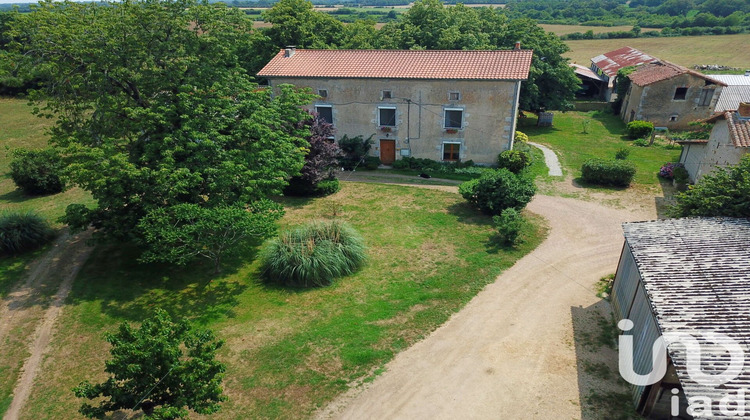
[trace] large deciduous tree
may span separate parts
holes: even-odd
[[[137,228],[140,220],[156,209],[188,204],[204,208],[244,207],[281,191],[291,176],[298,174],[304,164],[309,127],[303,122],[311,117],[300,107],[314,98],[308,93],[283,85],[273,97],[268,89],[259,89],[245,69],[249,50],[265,38],[252,32],[251,23],[240,10],[191,0],[127,0],[108,3],[41,2],[31,13],[20,15],[13,21],[12,38],[25,40],[7,45],[14,55],[16,69],[31,68],[44,79],[43,87],[31,96],[39,104],[38,113],[56,118],[51,141],[64,154],[69,180],[93,194],[99,205],[92,210],[80,205],[69,206],[65,219],[73,228],[83,228],[91,224],[112,238],[143,240],[143,231]]]
[[[521,43],[522,48],[533,49],[534,53],[528,80],[521,85],[520,108],[533,111],[542,110],[563,110],[571,108],[575,93],[580,82],[562,55],[569,50],[560,38],[538,26],[532,19],[508,19],[500,9],[483,8],[478,10],[460,5],[447,7],[439,0],[418,0],[404,15],[400,21],[386,25],[379,33],[378,44],[384,48],[419,49],[456,49],[465,50],[488,49],[511,49],[517,41]]]
[[[98,406],[84,403],[79,411],[88,418],[101,418],[108,413],[122,409],[131,410],[141,409],[150,418],[167,420],[186,417],[191,409],[200,414],[211,414],[219,410],[219,404],[226,399],[221,384],[226,367],[215,359],[216,352],[224,342],[215,340],[212,331],[193,331],[185,320],[173,320],[164,310],[158,309],[153,317],[145,320],[139,328],[135,329],[126,323],[121,324],[117,333],[106,333],[106,341],[111,344],[111,358],[105,362],[105,371],[110,375],[105,382],[95,385],[85,380],[72,390],[77,397],[97,400]]]

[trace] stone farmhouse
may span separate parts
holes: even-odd
[[[312,89],[319,97],[308,109],[335,127],[337,140],[345,135],[371,137],[375,140],[370,153],[387,165],[402,157],[410,156],[441,161],[473,161],[479,164],[494,164],[499,153],[513,148],[521,82],[527,79],[532,57],[532,50],[521,50],[518,43],[515,50],[473,51],[338,50],[322,50],[287,48],[280,51],[258,74],[273,88],[281,84],[291,84]]]
[[[624,98],[620,116],[624,121],[643,120],[652,122],[655,126],[673,129],[686,129],[691,121],[706,119],[712,115],[722,89],[727,84],[703,74],[663,60],[657,60],[640,66],[628,76],[632,84]]]

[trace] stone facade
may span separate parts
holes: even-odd
[[[738,164],[742,156],[750,152],[750,148],[746,147],[737,147],[730,138],[727,119],[719,119],[714,126],[711,132],[708,142],[702,144],[698,143],[686,142],[683,145],[683,150],[679,161],[684,164],[688,172],[692,182],[697,182],[702,177],[716,170],[715,169]]]
[[[623,101],[621,112],[621,117],[626,123],[635,120],[651,121],[656,127],[666,127],[672,129],[686,129],[690,122],[710,117],[720,95],[722,86],[711,83],[705,79],[690,73],[685,73],[671,78],[643,86],[632,83],[628,92]]]
[[[498,153],[512,148],[515,129],[520,81],[474,80],[432,80],[314,78],[274,77],[268,79],[271,87],[286,83],[309,88],[320,97],[308,108],[322,115],[330,115],[336,131],[336,141],[345,135],[350,137],[361,135],[366,138],[372,136],[373,144],[371,155],[381,158],[384,163],[407,156],[443,161],[471,160],[479,164],[495,164]],[[395,119],[390,118],[395,110]]]

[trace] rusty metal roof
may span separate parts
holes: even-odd
[[[483,80],[526,80],[528,76],[533,50],[483,50],[479,51],[443,50],[418,51],[414,50],[326,50],[298,49],[287,58],[283,49],[257,74],[262,77],[356,78]]]
[[[612,78],[617,75],[618,70],[624,67],[647,63],[657,59],[645,53],[633,48],[627,46],[622,48],[602,54],[590,60],[608,76]]]
[[[690,74],[705,80],[711,83],[721,86],[726,86],[726,83],[720,81],[712,78],[704,74],[697,72],[676,64],[661,60],[657,60],[652,62],[640,65],[635,71],[628,76],[631,82],[639,86],[646,86],[684,74]]]
[[[571,66],[576,74],[580,76],[599,81],[604,81],[603,77],[602,77],[589,68],[575,63],[568,64]]]
[[[746,358],[750,357],[750,219],[720,218],[682,218],[623,224],[626,241],[634,257],[648,297],[652,311],[662,333],[686,333],[696,336],[701,345],[700,367],[705,374],[721,374],[726,369],[727,355],[723,347],[706,341],[702,334],[709,332],[725,334],[738,342],[744,351]],[[730,392],[734,394],[739,389],[750,390],[750,373],[746,369],[734,379],[722,385],[713,386],[699,384],[688,375],[687,368],[688,355],[684,345],[667,342],[668,351],[687,397],[707,397],[713,400],[713,418],[725,417],[718,410],[719,401]],[[750,407],[750,391],[745,396]]]

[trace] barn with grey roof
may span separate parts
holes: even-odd
[[[633,365],[635,373],[646,374],[652,370],[652,344],[663,335],[667,346],[668,366],[666,375],[653,385],[632,386],[634,404],[639,413],[649,418],[671,418],[672,396],[678,397],[679,418],[735,418],[750,415],[750,374],[746,368],[750,358],[740,362],[740,373],[727,375],[725,383],[707,384],[688,371],[689,363],[696,363],[705,375],[723,374],[732,360],[726,346],[735,343],[743,355],[750,355],[750,220],[727,218],[683,218],[623,224],[625,240],[611,295],[616,320],[630,319],[633,323],[632,328],[622,333],[633,339]],[[673,337],[678,334],[689,335],[699,344],[699,353]],[[719,334],[723,339],[711,338],[711,334]],[[687,410],[689,405],[693,408],[692,417]],[[745,406],[745,415],[739,412]]]

